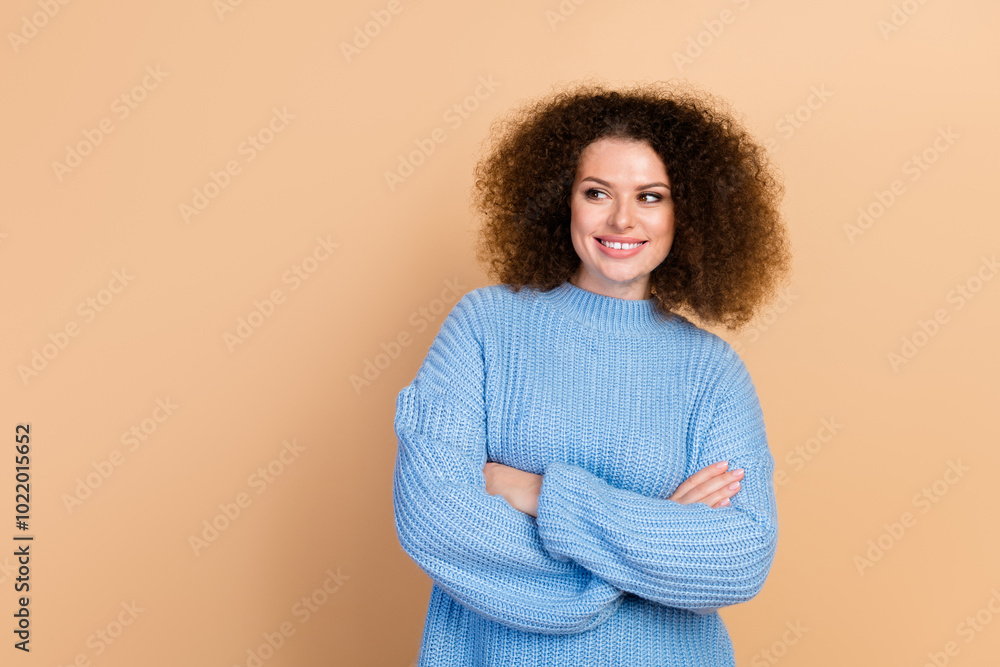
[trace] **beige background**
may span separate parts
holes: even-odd
[[[795,246],[792,286],[750,330],[726,336],[747,361],[761,399],[778,469],[781,539],[770,579],[756,600],[723,610],[741,665],[922,665],[993,665],[1000,650],[1000,575],[995,497],[999,282],[994,264],[1000,245],[995,206],[1000,8],[987,0],[813,3],[749,0],[690,3],[616,2],[239,2],[113,3],[16,0],[0,10],[4,119],[0,232],[2,428],[11,444],[17,423],[31,423],[32,442],[31,653],[14,650],[13,444],[0,456],[0,599],[3,665],[248,665],[269,634],[292,629],[262,665],[410,665],[417,655],[431,582],[396,542],[391,499],[395,395],[412,379],[455,296],[489,283],[472,255],[476,224],[467,199],[477,150],[499,114],[562,83],[593,77],[610,84],[681,77],[730,101],[773,154],[787,185],[783,209]],[[399,183],[385,178],[435,133],[442,140]],[[224,528],[200,546],[191,543],[212,521]],[[873,211],[871,222],[858,227],[859,208]]]

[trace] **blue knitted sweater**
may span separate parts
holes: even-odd
[[[393,481],[395,523],[400,545],[433,580],[419,659],[419,667],[536,665],[586,667],[618,665],[695,667],[735,665],[733,645],[717,609],[749,600],[761,590],[773,561],[778,537],[776,501],[772,481],[774,467],[758,397],[744,363],[725,340],[679,316],[665,317],[653,309],[653,300],[625,300],[597,294],[566,282],[550,291],[494,285],[473,290],[462,297],[446,317],[413,381],[398,393],[394,426],[398,444]],[[717,508],[668,500],[678,485],[697,470],[723,459],[746,474],[729,506]],[[483,467],[490,460],[543,476],[536,518],[514,509],[501,495],[487,495]]]

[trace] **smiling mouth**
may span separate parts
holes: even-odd
[[[606,247],[613,249],[634,249],[640,247],[649,241],[645,241],[629,244],[630,243],[611,242],[607,242],[597,237],[598,242]]]

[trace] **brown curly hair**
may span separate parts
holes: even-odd
[[[675,82],[656,82],[613,91],[598,83],[586,82],[525,105],[494,122],[489,130],[493,138],[486,156],[474,167],[473,208],[485,216],[475,253],[493,279],[518,291],[525,285],[548,291],[569,280],[581,263],[570,236],[570,196],[581,152],[591,143],[605,137],[644,141],[660,156],[670,179],[675,221],[674,238],[667,258],[649,274],[652,297],[659,312],[669,315],[685,310],[709,324],[720,323],[732,330],[740,329],[774,296],[791,269],[790,245],[778,209],[784,190],[763,149],[733,117],[724,101]]]

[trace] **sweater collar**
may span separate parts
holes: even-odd
[[[576,286],[567,281],[547,292],[539,291],[540,299],[546,303],[587,327],[610,333],[630,333],[662,330],[669,320],[666,316],[657,311],[653,299],[637,300],[624,299],[602,295]]]

